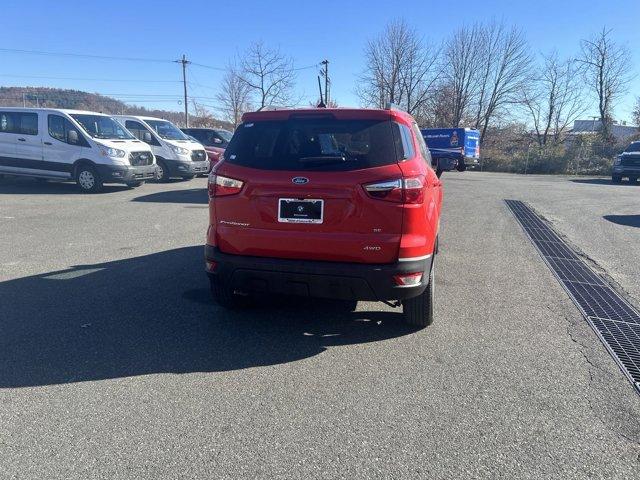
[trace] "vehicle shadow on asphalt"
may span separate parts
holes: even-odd
[[[329,347],[379,341],[413,333],[416,329],[403,324],[399,312],[366,312],[346,313],[335,310],[335,305],[303,299],[288,299],[258,305],[247,310],[227,311],[217,306],[209,299],[207,279],[203,271],[203,247],[184,247],[140,257],[99,264],[75,266],[71,269],[0,282],[0,388],[24,387],[99,380],[158,373],[218,372],[285,363],[318,355]]]
[[[571,182],[576,183],[586,184],[603,185],[627,186],[637,186],[638,184],[634,182],[625,181],[621,183],[614,183],[611,179],[603,178],[595,178],[593,179],[570,179]]]
[[[606,220],[619,225],[635,227],[640,229],[640,215],[606,215],[602,217]]]
[[[40,181],[34,178],[18,177],[13,178],[6,178],[0,179],[0,195],[5,194],[52,195],[62,194],[67,195],[71,194],[86,195],[86,193],[81,192],[75,183],[70,181]],[[125,185],[104,185],[102,192],[91,194],[98,195],[112,193],[132,189]]]
[[[194,188],[196,189],[176,190],[163,191],[141,196],[135,198],[130,201],[137,202],[170,203],[172,203],[208,204],[208,193],[206,188]]]

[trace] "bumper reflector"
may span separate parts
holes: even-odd
[[[217,263],[213,261],[206,260],[205,263],[205,267],[207,272],[212,272],[215,270]]]
[[[397,286],[415,286],[419,285],[422,279],[423,273],[421,272],[412,273],[399,275],[394,275],[393,279]]]

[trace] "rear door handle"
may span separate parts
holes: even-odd
[[[27,140],[24,138],[18,138],[18,141],[24,142]]]
[[[52,146],[51,145],[53,144],[50,142],[46,142],[45,140],[44,145]]]

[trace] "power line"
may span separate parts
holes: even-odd
[[[62,52],[39,51],[33,50],[12,49],[4,48],[0,48],[0,51],[11,53],[31,54],[45,56],[55,56],[79,58],[86,58],[106,60],[113,60],[130,61],[143,62],[166,63],[172,63],[171,60],[147,58],[131,57],[124,57],[88,54],[82,54]]]
[[[113,79],[95,78],[91,78],[56,76],[32,75],[27,75],[5,74],[0,73],[0,77],[17,78],[32,78],[36,79],[59,80],[93,81],[110,82],[122,82],[161,83],[181,83],[181,80],[165,80],[143,79]]]

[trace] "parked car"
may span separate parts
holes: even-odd
[[[443,187],[431,166],[431,157],[416,122],[408,113],[392,109],[304,109],[254,112],[245,114],[224,155],[209,176],[210,215],[205,252],[206,267],[214,300],[224,307],[235,307],[247,295],[258,293],[295,295],[339,299],[350,309],[355,309],[358,300],[382,301],[395,306],[402,305],[405,319],[410,324],[425,326],[433,322],[434,256],[437,252]]]
[[[115,117],[123,126],[139,139],[149,144],[155,156],[158,167],[157,181],[165,182],[172,178],[190,179],[199,174],[209,172],[209,161],[204,147],[199,143],[193,141],[177,127],[169,121],[157,118],[141,116],[120,115]]]
[[[217,163],[227,147],[233,135],[233,133],[223,129],[199,128],[182,128],[182,131],[195,139],[204,146],[210,161],[210,169]]]
[[[463,171],[469,168],[474,168],[479,164],[480,154],[480,131],[466,128],[433,128],[431,129],[422,129],[421,131],[433,158],[434,166],[439,172],[453,170]]]
[[[616,157],[613,164],[612,173],[612,181],[615,183],[620,183],[623,177],[628,178],[629,182],[634,183],[640,178],[640,141],[636,141],[631,143],[625,150],[624,152]]]
[[[82,192],[99,192],[104,183],[120,183],[135,187],[147,180],[155,179],[156,167],[153,154],[146,144],[138,140],[110,116],[94,112],[54,109],[0,108],[0,173],[46,179],[75,180]]]

